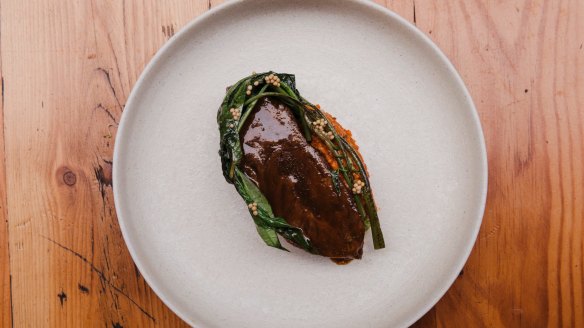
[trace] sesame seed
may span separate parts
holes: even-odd
[[[249,91],[246,91],[246,95],[251,95],[251,91],[247,90]]]
[[[258,213],[257,211],[253,211],[252,213],[255,217],[256,215],[257,217]]]

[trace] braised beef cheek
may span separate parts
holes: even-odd
[[[291,225],[300,227],[311,241],[318,254],[332,258],[345,259],[361,258],[365,227],[358,213],[349,189],[342,181],[340,185],[340,191],[336,192],[328,165],[323,156],[307,142],[291,110],[276,99],[264,98],[259,101],[242,128],[241,133],[244,155],[242,166],[244,172],[255,182],[271,204],[274,214],[285,219]]]

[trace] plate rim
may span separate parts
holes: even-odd
[[[446,66],[448,72],[454,77],[457,84],[470,106],[472,121],[478,134],[478,141],[480,148],[480,162],[482,169],[480,183],[480,203],[477,212],[474,216],[474,226],[467,245],[457,263],[443,286],[433,291],[430,296],[418,310],[409,315],[403,327],[409,327],[429,311],[446,293],[454,283],[467,261],[476,242],[484,216],[486,205],[488,186],[488,160],[483,128],[474,102],[462,78],[450,60],[429,36],[425,34],[413,24],[393,11],[370,0],[341,0],[346,3],[354,3],[376,11],[387,19],[395,21],[409,32],[414,34],[430,47]],[[186,314],[181,312],[165,294],[154,284],[149,272],[143,270],[143,266],[133,246],[131,237],[122,214],[124,206],[121,200],[119,183],[121,150],[122,141],[126,139],[127,130],[126,126],[130,112],[136,111],[133,105],[138,91],[163,57],[175,43],[217,13],[228,8],[239,5],[244,2],[260,1],[262,0],[227,0],[227,1],[197,16],[189,22],[160,48],[144,68],[130,93],[120,120],[114,144],[112,172],[112,186],[116,213],[119,226],[126,246],[134,263],[148,285],[166,306],[175,314],[190,326],[204,328],[191,320]]]

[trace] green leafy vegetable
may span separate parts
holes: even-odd
[[[219,153],[221,159],[223,175],[228,182],[234,184],[238,192],[247,204],[255,203],[257,207],[257,215],[252,215],[259,235],[268,246],[286,250],[279,241],[278,234],[309,252],[317,253],[301,229],[288,224],[284,218],[275,217],[268,201],[255,184],[238,167],[243,155],[239,132],[255,106],[258,100],[264,97],[275,97],[290,107],[295,117],[300,123],[307,141],[316,136],[327,146],[336,159],[339,166],[338,171],[332,171],[333,184],[338,193],[341,182],[351,187],[356,182],[355,174],[365,183],[360,193],[354,193],[353,197],[359,213],[366,226],[371,227],[374,246],[375,249],[384,248],[385,244],[367,174],[359,156],[347,141],[338,134],[329,120],[319,108],[302,97],[296,88],[294,74],[278,74],[271,71],[259,74],[253,74],[239,81],[229,88],[217,114],[221,141]],[[318,120],[325,120],[325,129],[317,129],[313,123]],[[276,83],[268,83],[269,76],[277,76],[280,80]],[[234,109],[240,113],[238,119],[233,114]],[[326,135],[325,130],[333,135]]]
[[[282,218],[274,216],[271,206],[259,189],[245,174],[237,168],[235,170],[235,178],[234,183],[237,190],[247,204],[256,203],[258,215],[252,215],[261,237],[267,245],[278,248],[284,249],[279,242],[274,243],[270,234],[269,230],[275,231],[309,252],[315,253],[309,239],[305,237],[301,229],[290,225]]]

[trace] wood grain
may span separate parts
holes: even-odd
[[[186,325],[164,306],[144,281],[129,256],[118,227],[111,189],[111,160],[117,125],[130,91],[144,67],[158,49],[186,23],[222,1],[175,0],[114,1],[96,0],[76,1],[0,0],[0,73],[2,78],[0,156],[0,323],[1,327],[84,326],[133,327],[138,326],[180,327]],[[412,22],[438,44],[457,67],[475,101],[483,125],[489,156],[489,193],[484,221],[477,243],[462,273],[441,301],[414,326],[423,327],[584,327],[583,221],[584,217],[584,47],[584,1],[578,0],[488,0],[376,0]]]
[[[12,321],[11,282],[9,252],[9,246],[7,225],[8,221],[6,201],[6,193],[5,156],[4,128],[0,132],[0,327],[7,327],[11,325]],[[0,81],[1,85],[0,102],[0,122],[3,126],[4,119],[3,115],[4,111],[4,82],[3,77]],[[2,76],[1,61],[0,59],[0,77]],[[1,46],[0,48],[0,57],[1,59]],[[0,17],[1,15],[1,6],[0,8]]]
[[[145,65],[164,42],[193,17],[208,9],[208,3],[188,1],[163,2],[155,1],[2,1],[1,34],[3,74],[5,85],[4,130],[6,142],[6,179],[8,199],[10,256],[15,326],[44,327],[129,326],[179,326],[184,324],[162,304],[146,284],[133,264],[121,236],[115,214],[111,188],[111,163],[114,138],[121,113],[130,90]]]
[[[489,157],[489,188],[487,209],[479,239],[461,277],[436,307],[436,320],[439,326],[466,326],[480,322],[485,326],[526,327],[584,327],[582,255],[583,246],[583,144],[584,74],[583,59],[584,25],[578,18],[584,11],[583,1],[437,1],[416,3],[417,26],[430,35],[454,62],[467,84],[478,108],[484,128]]]

